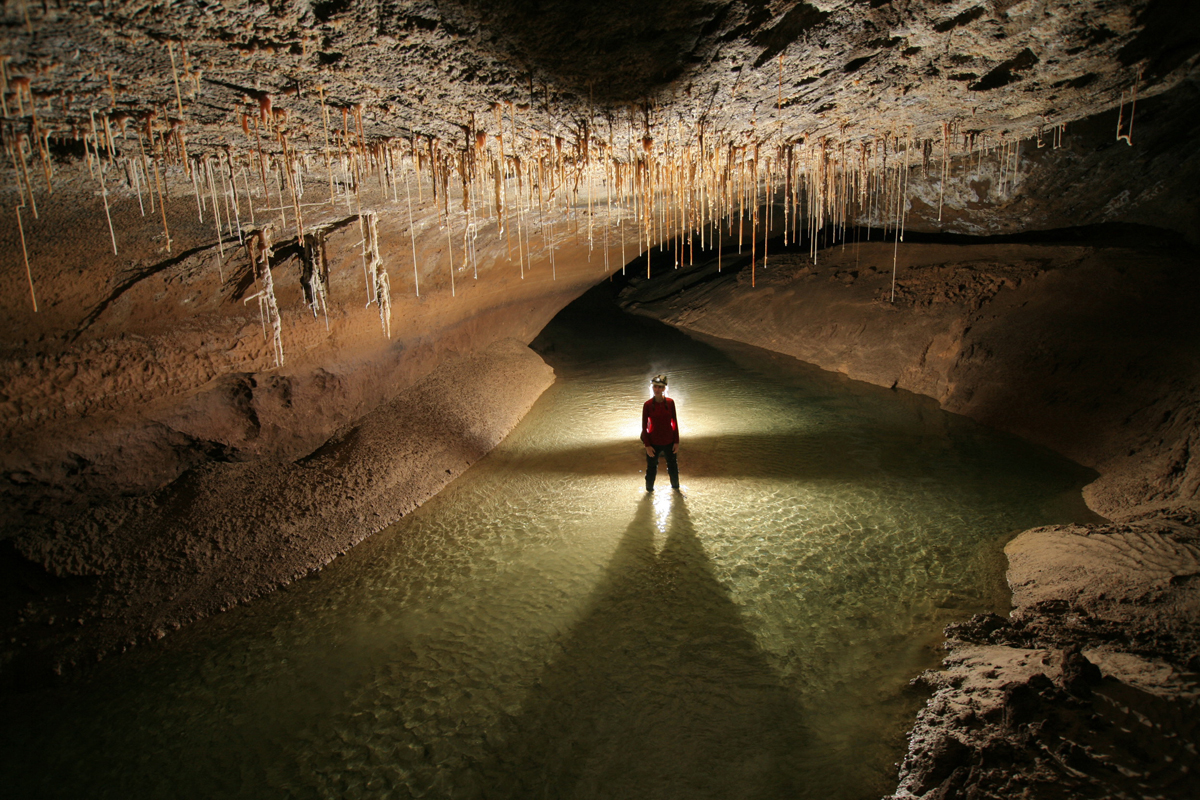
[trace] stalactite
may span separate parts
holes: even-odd
[[[250,221],[251,225],[256,224],[255,220],[253,198],[250,182],[248,176],[248,167],[244,164],[241,170],[247,198],[247,204],[250,216]]]
[[[221,173],[226,203],[226,219],[229,220],[230,197],[232,199],[233,215],[236,225],[239,243],[244,240],[240,216],[240,211],[233,168],[232,158],[227,152],[221,155],[225,158],[223,166],[219,155],[218,166]]]
[[[451,226],[449,217],[447,213],[444,226],[446,231],[448,251],[448,268],[450,276],[450,280],[452,293],[452,297],[456,297],[453,248],[451,234]]]
[[[184,112],[177,69],[172,44],[169,40],[167,46],[168,53],[171,61],[172,71],[178,106],[179,118],[177,128],[182,159],[186,170],[190,172],[191,167],[187,156],[186,145],[183,132]]]
[[[207,181],[209,193],[213,206],[213,215],[218,248],[220,264],[224,262],[223,236],[221,224],[220,211],[217,199],[216,189],[214,184],[211,166],[211,159],[206,158],[204,161],[204,168],[203,173]]]
[[[1121,92],[1121,100],[1117,125],[1117,130],[1116,141],[1120,142],[1124,141],[1127,145],[1132,146],[1132,136],[1135,112],[1136,112],[1137,88],[1141,78],[1141,70],[1139,69],[1138,77],[1131,89],[1131,108],[1128,128],[1123,135],[1122,131],[1123,127],[1124,91]]]
[[[949,128],[946,122],[942,122],[942,149],[941,174],[939,184],[938,221],[942,222],[945,183],[946,183],[948,172],[948,160],[947,151],[949,135]]]
[[[29,204],[35,219],[39,219],[38,210],[31,180],[30,181],[24,150],[24,143],[27,139],[26,133],[18,133],[14,145],[14,149],[18,158],[14,157],[16,163],[20,168],[20,173],[28,196]],[[85,139],[85,150],[86,148],[86,137]]]
[[[367,303],[375,302],[379,309],[381,324],[386,337],[390,340],[391,309],[390,282],[380,254],[378,231],[378,214],[373,211],[366,211],[360,219],[365,220],[364,243],[364,260],[367,266],[368,273],[374,292],[374,298]]]
[[[270,223],[247,237],[247,245],[253,269],[263,288],[255,294],[245,298],[244,304],[256,299],[259,303],[260,313],[264,314],[266,323],[270,328],[271,349],[274,367],[278,368],[284,364],[284,353],[282,341],[282,328],[280,314],[275,295],[270,261],[272,254],[272,227]]]
[[[100,183],[102,190],[102,195],[114,256],[118,255],[117,244],[115,238],[115,232],[112,221],[109,205],[105,178],[104,174],[105,166],[97,151],[98,169]],[[93,148],[97,148],[97,130],[94,113],[94,110],[91,114],[92,142]]]
[[[938,180],[938,221],[947,215],[945,196],[952,172],[996,164],[995,190],[1002,199],[1011,197],[1020,180],[1022,132],[973,131],[954,121],[941,121],[940,164],[936,128],[854,137],[847,122],[839,131],[786,136],[783,108],[783,55],[779,56],[775,120],[735,132],[713,129],[709,120],[672,119],[651,100],[630,111],[627,134],[623,116],[608,116],[607,138],[590,108],[588,116],[539,122],[535,112],[517,126],[518,105],[508,100],[512,126],[506,131],[503,102],[490,104],[496,128],[474,115],[448,140],[442,127],[420,135],[408,128],[403,139],[366,138],[363,103],[338,102],[344,126],[330,130],[325,86],[318,86],[309,108],[320,104],[322,138],[303,118],[304,108],[276,109],[269,93],[246,90],[245,104],[234,110],[248,139],[221,144],[208,127],[185,137],[182,85],[191,85],[192,125],[198,125],[200,77],[178,42],[167,42],[179,118],[169,114],[169,93],[136,119],[137,152],[130,150],[125,127],[130,114],[117,112],[112,70],[101,70],[95,94],[103,113],[74,132],[91,175],[100,183],[113,247],[117,251],[113,213],[121,220],[121,191],[107,192],[114,166],[137,198],[142,217],[158,203],[168,252],[173,248],[164,201],[171,191],[186,202],[182,172],[189,176],[200,222],[205,223],[210,201],[222,269],[225,236],[246,237],[240,214],[243,194],[254,226],[257,201],[281,234],[288,229],[290,204],[299,241],[309,242],[309,224],[321,226],[328,210],[310,211],[317,202],[304,202],[305,180],[327,183],[331,208],[343,192],[348,212],[363,214],[363,242],[371,241],[370,220],[383,218],[389,207],[402,214],[397,182],[404,178],[416,297],[420,297],[414,216],[433,211],[446,233],[452,295],[456,296],[456,273],[469,267],[477,280],[498,263],[511,268],[514,227],[520,278],[533,271],[532,240],[540,231],[543,255],[557,280],[557,239],[586,234],[587,258],[602,245],[606,274],[619,248],[624,271],[629,221],[650,278],[653,258],[671,258],[674,270],[694,265],[697,239],[701,252],[716,247],[718,272],[723,269],[723,241],[736,235],[739,255],[750,240],[750,285],[768,264],[770,236],[782,236],[784,246],[807,245],[814,262],[822,247],[848,243],[851,225],[856,246],[878,226],[894,237],[892,297],[894,301],[899,245],[905,237],[913,168],[920,166],[919,179]],[[51,141],[49,119],[38,106],[27,77],[8,75],[6,59],[0,58],[0,80],[14,91],[0,99],[31,119],[5,121],[4,137],[22,207],[38,213],[31,177],[35,145],[52,192],[51,143],[59,159],[62,128]],[[1129,90],[1130,117],[1125,117],[1122,91],[1116,138],[1130,144],[1138,84]],[[364,259],[368,302],[379,301],[381,285]],[[248,177],[257,154],[262,188],[257,200]],[[458,219],[462,221],[462,261],[456,263],[453,247]],[[1053,147],[1062,146],[1063,124],[1052,123]],[[780,198],[782,232],[773,227],[775,197]],[[423,201],[424,180],[428,179],[433,209]],[[417,180],[418,212],[413,210],[411,179]],[[1043,128],[1031,133],[1043,147]],[[506,248],[507,260],[495,260],[500,247]],[[322,157],[327,175],[318,176]]]
[[[153,161],[154,168],[156,189],[158,194],[159,208],[161,215],[164,233],[166,249],[168,253],[172,252],[171,239],[167,222],[165,205],[162,192],[162,184],[157,155]]]
[[[39,311],[37,301],[28,254],[26,242],[20,210],[22,206],[18,205],[14,207],[14,209],[18,223],[18,227],[24,261],[33,309],[35,313]]]
[[[125,164],[127,182],[132,185],[137,195],[140,213],[143,218],[146,214],[142,196],[141,179],[137,163],[131,159],[126,159]]]
[[[204,223],[204,214],[205,202],[200,192],[199,185],[200,175],[198,170],[191,170],[191,183],[193,194],[196,204],[199,222]]]
[[[415,242],[416,235],[413,220],[411,195],[408,174],[406,173],[405,178],[405,182],[407,206],[409,226],[409,235],[412,249],[414,284],[414,293],[417,298],[420,298],[419,287],[418,263]]]
[[[142,139],[140,131],[135,130],[135,135],[138,145],[142,168],[142,173],[146,180],[148,198],[151,206],[150,210],[152,214],[155,209],[154,203],[155,201],[154,194],[150,192],[149,181],[149,165]]]

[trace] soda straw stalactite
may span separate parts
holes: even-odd
[[[24,261],[33,309],[35,313],[38,312],[38,307],[32,276],[27,249],[26,241],[20,212],[21,206],[18,205],[13,208],[16,214]]]
[[[99,178],[102,191],[102,196],[114,255],[118,255],[117,246],[108,200],[108,196],[104,174],[105,167],[104,160],[100,158],[99,154],[97,149],[96,155],[98,166]],[[96,124],[94,110],[90,113],[92,136],[92,145],[95,151],[98,146],[97,142],[98,136],[98,132]]]
[[[947,151],[949,136],[949,127],[947,123],[943,122],[941,126],[942,130],[942,147],[941,174],[939,182],[938,221],[942,221],[944,195],[945,185],[948,173],[948,160]]]
[[[208,188],[213,208],[213,215],[219,255],[219,264],[223,263],[224,259],[223,242],[223,238],[219,206],[211,168],[211,159],[206,158],[204,161],[204,167],[203,174],[207,181]]]
[[[248,168],[244,163],[241,169],[247,202],[251,225],[255,225],[254,204],[251,186],[248,175]]]
[[[28,195],[29,206],[35,219],[39,218],[36,202],[34,195],[32,183],[29,177],[24,148],[24,144],[27,139],[26,133],[17,133],[14,144],[15,155],[14,160],[19,165],[21,177]],[[86,134],[85,136],[85,150],[86,148]]]
[[[448,266],[452,293],[452,297],[456,297],[455,279],[453,257],[453,248],[451,234],[451,228],[449,216],[447,208],[447,214],[445,220],[445,228],[447,237],[448,253]]]
[[[179,145],[183,162],[186,169],[189,173],[191,168],[187,156],[186,143],[183,132],[184,112],[176,63],[173,50],[172,43],[168,40],[167,47],[171,63],[178,108],[179,116],[177,132]]]
[[[1131,106],[1128,129],[1122,134],[1123,125],[1125,92],[1122,90],[1117,125],[1117,132],[1116,141],[1123,142],[1132,147],[1132,136],[1137,97],[1137,92],[1138,84],[1141,79],[1141,69],[1139,69],[1138,76],[1131,89]]]
[[[156,188],[164,233],[166,249],[168,253],[172,252],[171,241],[167,220],[165,206],[162,189],[162,182],[158,163],[159,157],[155,154],[153,161]]]
[[[405,178],[405,182],[409,227],[409,233],[412,250],[414,282],[414,292],[416,297],[420,298],[417,253],[415,243],[416,234],[413,222],[412,205],[408,174],[406,173]],[[414,153],[413,160],[417,159]]]
[[[229,220],[230,199],[232,198],[233,217],[236,225],[239,242],[243,240],[243,235],[240,215],[239,200],[237,194],[235,175],[233,168],[232,158],[227,152],[218,156],[218,168],[221,174],[226,206],[226,219]],[[224,163],[219,159],[224,156]]]
[[[8,55],[0,56],[0,108],[5,118],[10,116],[9,108],[7,102],[7,95],[10,87],[7,71],[7,66],[8,62],[12,57]]]

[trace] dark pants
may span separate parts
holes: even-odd
[[[668,474],[673,489],[680,489],[676,454],[673,450],[673,445],[654,445],[655,456],[647,455],[646,482],[646,490],[652,490],[657,475],[658,461],[660,455],[665,456]]]

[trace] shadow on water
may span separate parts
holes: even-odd
[[[644,495],[582,617],[561,642],[561,649],[534,684],[520,713],[511,720],[486,774],[490,796],[581,798],[704,798],[741,797],[752,786],[756,797],[794,796],[801,784],[795,757],[806,741],[800,707],[770,666],[726,589],[718,582],[681,494]],[[655,542],[665,532],[660,551]]]

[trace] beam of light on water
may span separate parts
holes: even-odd
[[[940,629],[981,610],[1005,610],[1002,545],[1018,529],[1087,516],[1077,492],[1087,475],[1061,459],[937,410],[931,402],[849,382],[779,357],[739,348],[714,349],[660,326],[586,307],[567,311],[541,339],[559,379],[503,444],[425,506],[308,580],[101,665],[76,683],[5,700],[0,762],[13,797],[244,797],[867,798],[888,792],[919,697],[905,688],[912,677],[937,663]],[[686,494],[670,492],[661,465],[658,492],[644,492],[638,425],[651,374],[668,371],[681,423],[680,471]]]

